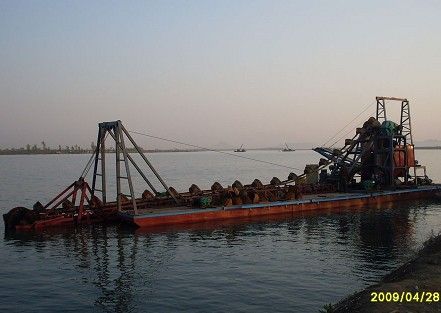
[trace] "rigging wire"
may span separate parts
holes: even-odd
[[[348,131],[341,136],[330,146],[328,147],[330,148],[334,147],[339,141],[345,137],[350,133],[354,130],[353,129],[349,129]],[[371,117],[374,113],[375,115],[375,111],[371,114],[370,113]]]
[[[82,173],[80,177],[82,177],[84,178],[88,173],[93,163],[93,158],[95,155],[98,149],[98,142],[97,145],[95,149],[92,153],[85,167],[82,172]],[[109,133],[107,133],[104,139],[104,141],[106,140]]]
[[[226,155],[249,160],[266,164],[272,165],[289,169],[293,170],[302,171],[301,169],[294,167],[276,163],[257,159],[243,156],[223,151],[208,148],[201,146],[190,144],[183,142],[143,133],[129,130],[129,132],[135,134],[164,141],[170,142],[199,149],[206,151],[210,151]],[[334,139],[352,123],[356,120],[371,107],[375,103],[371,103],[363,109],[358,115],[349,122],[322,145],[323,147],[327,144]],[[87,175],[93,163],[93,158],[98,148],[98,144],[97,147],[92,153],[85,167],[82,172],[81,177]],[[353,130],[349,128],[349,130],[336,140],[329,148],[332,148],[336,144],[343,138]],[[107,133],[104,141],[108,135]]]
[[[90,169],[90,166],[91,168],[93,158],[97,150],[97,148],[94,148],[96,149],[92,152],[90,157],[80,176],[84,178],[87,174]]]
[[[302,171],[302,170],[298,168],[266,161],[252,158],[239,155],[223,151],[216,150],[196,145],[186,143],[161,137],[150,135],[143,133],[135,131],[130,131],[129,129],[129,132],[135,134],[152,138],[160,140],[174,143],[191,147],[207,151],[217,152],[218,153],[235,157],[250,160],[257,162],[268,164],[285,168],[298,171]]]
[[[335,138],[343,131],[352,123],[358,118],[372,106],[376,103],[374,101],[367,106],[354,118],[349,122],[333,136],[326,141],[322,146],[323,147],[325,147],[329,142]],[[337,140],[338,142],[341,138]],[[344,137],[347,133],[343,136]]]

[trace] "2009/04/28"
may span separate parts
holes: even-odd
[[[407,291],[399,292],[374,292],[376,291],[370,293],[371,298],[370,299],[371,302],[418,302],[422,303],[424,302],[428,303],[433,302],[440,302],[440,292],[431,292],[427,291],[417,292],[411,292]]]

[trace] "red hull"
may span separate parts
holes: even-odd
[[[87,216],[80,222],[82,223],[78,223],[76,218],[69,216],[61,215],[37,221],[32,224],[20,225],[16,225],[15,228],[16,231],[28,231],[35,230],[40,231],[48,228],[59,227],[76,226],[74,225],[102,223],[108,221],[113,221],[118,219],[117,211],[116,208],[107,210],[104,215],[98,216],[90,216],[88,220]]]
[[[378,205],[406,200],[411,200],[432,198],[436,198],[441,191],[441,185],[415,189],[392,192],[376,193],[370,195],[362,194],[355,195],[347,194],[339,197],[325,198],[318,196],[310,200],[288,201],[237,206],[206,209],[190,209],[182,211],[173,211],[165,214],[157,213],[141,215],[135,215],[124,212],[117,214],[116,207],[109,207],[99,216],[92,215],[83,217],[81,224],[99,223],[109,221],[120,220],[128,222],[140,227],[150,228],[160,226],[189,224],[218,221],[221,220],[234,220],[254,218],[285,214],[291,215],[302,212],[310,212],[322,210],[329,210],[353,207],[370,207]],[[71,216],[60,215],[55,217],[37,221],[29,225],[17,225],[15,230],[19,231],[42,230],[48,228],[73,226],[77,225],[76,219]]]
[[[431,187],[433,188],[415,189],[410,191],[381,193],[377,193],[369,195],[352,196],[328,199],[323,199],[318,197],[310,200],[296,201],[290,201],[274,203],[269,203],[257,205],[245,205],[237,207],[223,208],[202,210],[189,213],[181,213],[162,215],[158,214],[140,215],[135,216],[124,213],[120,214],[121,218],[134,224],[139,227],[151,227],[168,225],[198,223],[221,220],[260,217],[281,214],[294,214],[299,212],[323,210],[347,208],[350,207],[376,206],[381,204],[406,200],[411,200],[432,198],[440,191],[440,187]]]

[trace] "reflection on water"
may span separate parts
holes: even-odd
[[[204,224],[143,230],[120,226],[102,226],[84,227],[73,232],[53,231],[32,235],[18,234],[5,238],[6,269],[2,275],[4,309],[12,311],[54,311],[64,307],[72,310],[121,312],[168,311],[210,312],[241,311],[315,312],[325,303],[334,302],[345,295],[377,280],[386,272],[408,258],[432,229],[441,228],[440,204],[425,202],[393,207],[335,212],[308,213],[296,216],[286,215],[262,219],[231,221],[220,224]],[[26,300],[16,306],[17,295],[24,292]],[[38,288],[24,287],[39,284]]]

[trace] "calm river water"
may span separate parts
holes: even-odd
[[[441,203],[424,201],[395,204],[379,209],[348,210],[280,217],[244,223],[206,224],[150,231],[118,226],[95,226],[72,230],[60,230],[29,235],[14,235],[0,240],[0,312],[317,312],[326,303],[334,302],[347,295],[377,281],[387,272],[407,260],[430,234],[441,230]],[[88,159],[87,155],[50,155],[46,156],[0,156],[0,209],[3,214],[16,205],[32,207],[37,200],[46,201],[78,177]],[[248,184],[256,177],[267,183],[274,175],[284,179],[290,172],[286,169],[209,152],[192,153],[159,153],[148,156],[169,184],[179,190],[187,189],[193,183],[208,189],[215,180],[226,186],[236,179]],[[311,151],[284,153],[276,151],[250,151],[242,155],[302,169],[306,163],[318,162],[318,155]],[[440,151],[417,150],[418,160],[428,166],[430,176],[436,181],[441,182]],[[136,175],[137,193],[145,188]]]

